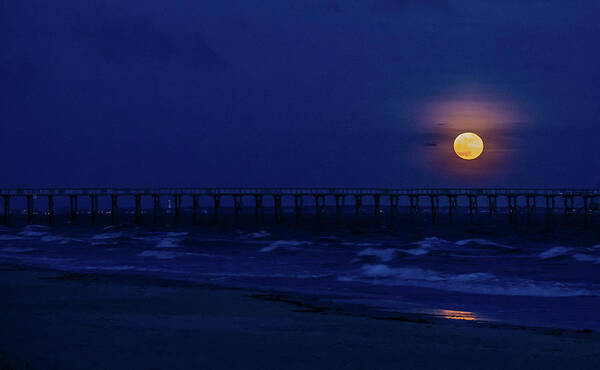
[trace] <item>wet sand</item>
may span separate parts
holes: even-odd
[[[267,292],[239,290],[139,277],[78,274],[38,270],[5,265],[0,268],[0,368],[19,369],[351,369],[600,369],[600,335],[594,332],[484,324],[471,321],[436,320],[428,317],[381,313],[359,306],[325,304],[310,297],[288,296]]]

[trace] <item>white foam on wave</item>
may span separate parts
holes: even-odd
[[[415,249],[410,249],[406,250],[400,249],[397,251],[408,254],[415,256],[427,255],[429,252],[430,251],[424,248],[413,248]]]
[[[179,239],[171,238],[166,238],[161,240],[160,241],[156,246],[158,248],[177,248],[182,246],[179,243],[178,245]]]
[[[189,233],[187,232],[167,232],[166,236],[169,237],[181,237],[189,235]]]
[[[554,247],[553,247],[539,254],[540,259],[548,259],[555,258],[567,255],[571,250],[571,248],[570,248],[560,246]]]
[[[356,246],[361,247],[369,247],[378,246],[382,245],[380,243],[364,242],[362,243],[357,243]]]
[[[278,249],[291,250],[297,250],[299,246],[304,245],[312,245],[312,243],[307,241],[284,240],[278,240],[273,242],[269,245],[259,250],[259,252],[270,252]]]
[[[417,245],[422,248],[429,250],[434,249],[436,249],[440,247],[445,243],[447,243],[447,241],[443,239],[436,237],[428,237],[420,241],[410,243],[410,244]]]
[[[15,253],[25,253],[35,251],[37,250],[35,248],[21,247],[5,247],[0,250],[4,252]]]
[[[591,262],[596,264],[600,264],[600,257],[586,254],[574,254],[572,257],[576,260],[582,262]]]
[[[91,239],[95,240],[99,240],[114,239],[119,238],[123,235],[119,232],[115,233],[108,233],[98,234],[91,237]]]
[[[463,246],[470,244],[477,244],[487,246],[495,247],[500,248],[513,249],[515,248],[502,244],[498,243],[485,239],[478,239],[474,238],[476,239],[468,239],[462,240],[455,242],[456,245]]]
[[[261,239],[269,237],[272,234],[266,231],[262,230],[257,232],[251,233],[250,232],[249,237],[256,239]]]
[[[568,296],[600,296],[600,291],[592,291],[577,284],[569,284],[547,281],[536,281],[521,279],[502,279],[493,274],[481,272],[462,274],[450,274],[413,267],[390,267],[386,265],[381,264],[377,265],[364,265],[361,269],[362,275],[367,278],[366,282],[378,285],[422,287],[466,293],[492,295],[527,296],[555,297]],[[344,276],[337,279],[343,281],[365,281],[364,278]]]
[[[360,256],[373,256],[378,258],[382,261],[384,262],[388,262],[394,259],[396,253],[396,249],[392,248],[381,249],[371,248],[366,248],[358,253],[357,255]]]
[[[159,259],[172,259],[177,257],[177,254],[173,252],[162,251],[152,250],[146,250],[139,254],[138,255],[138,256],[145,257],[151,257]]]

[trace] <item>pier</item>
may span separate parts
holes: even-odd
[[[298,225],[304,223],[307,214],[312,214],[315,223],[320,224],[328,220],[336,224],[343,224],[348,219],[357,222],[364,216],[364,209],[371,209],[370,220],[377,225],[394,224],[399,218],[401,205],[405,205],[409,218],[415,218],[426,212],[432,224],[441,223],[441,216],[445,214],[445,222],[453,223],[459,215],[459,204],[463,205],[469,222],[474,223],[483,211],[489,218],[496,217],[502,204],[509,222],[534,222],[539,208],[543,208],[546,218],[550,219],[557,211],[557,199],[561,205],[564,221],[568,222],[574,214],[582,214],[585,226],[590,226],[600,195],[600,189],[513,189],[507,188],[459,189],[435,188],[405,189],[371,188],[50,188],[30,189],[21,188],[17,189],[0,189],[0,198],[3,203],[3,223],[8,226],[14,216],[23,214],[28,224],[34,223],[35,203],[43,202],[48,205],[43,213],[49,225],[55,225],[56,219],[55,200],[63,198],[67,200],[69,222],[75,224],[83,213],[87,215],[91,224],[96,225],[100,216],[99,199],[107,200],[109,206],[102,214],[110,216],[110,224],[128,223],[141,224],[143,216],[151,213],[152,224],[162,224],[164,211],[161,201],[169,200],[170,224],[177,225],[183,222],[194,225],[200,224],[200,203],[202,199],[209,201],[210,217],[206,217],[212,225],[219,225],[222,221],[223,201],[228,200],[233,211],[233,224],[241,224],[244,209],[252,208],[255,225],[262,225],[265,221],[265,210],[268,206],[273,223],[280,224],[285,221]],[[27,204],[23,212],[12,213],[11,202],[24,198]],[[131,203],[132,212],[122,212],[120,205],[127,198]],[[86,198],[90,205],[83,211],[78,207]],[[150,200],[152,207],[143,207],[143,199]],[[313,211],[308,210],[307,200],[312,203]],[[184,211],[183,200],[189,204]],[[283,207],[286,200],[290,207]],[[266,199],[270,200],[269,205],[265,205]]]

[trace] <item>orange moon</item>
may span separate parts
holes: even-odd
[[[472,160],[480,156],[483,151],[484,146],[483,141],[477,134],[469,132],[465,132],[457,136],[454,142],[454,150],[459,157],[466,160]]]

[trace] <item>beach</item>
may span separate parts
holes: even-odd
[[[0,367],[8,369],[233,369],[414,369],[594,369],[600,367],[600,337],[597,332],[586,330],[567,330],[482,323],[475,321],[433,319],[426,316],[391,314],[360,306],[315,303],[309,297],[282,295],[275,292],[237,289],[148,277],[102,274],[86,274],[27,268],[19,265],[4,264],[0,272]]]

